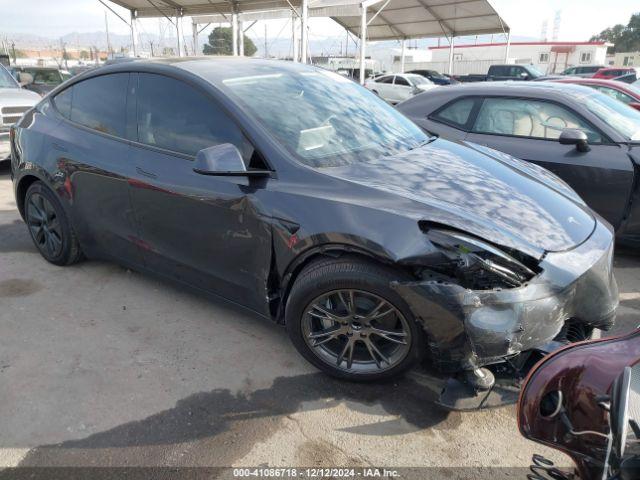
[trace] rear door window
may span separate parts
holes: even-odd
[[[53,100],[56,108],[65,118],[70,119],[71,115],[72,98],[73,92],[73,87],[64,90],[55,96]]]
[[[396,76],[395,79],[395,83],[396,85],[405,86],[410,86],[410,84],[405,78],[400,76]]]
[[[435,120],[463,129],[467,126],[471,114],[474,106],[477,100],[473,98],[464,98],[455,101],[449,104],[439,111],[434,114],[432,118]]]
[[[68,111],[69,94],[71,96],[70,119],[74,122],[97,131],[120,137],[125,137],[126,114],[126,101],[129,73],[117,73],[91,78],[76,84],[57,95],[54,101],[57,107],[63,115]]]

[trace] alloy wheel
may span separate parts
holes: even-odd
[[[313,353],[326,363],[345,372],[360,374],[378,373],[392,368],[400,363],[409,353],[411,346],[411,331],[407,321],[400,311],[388,301],[372,293],[353,289],[341,289],[322,294],[311,301],[305,310],[302,325],[302,331],[305,341]]]
[[[27,205],[27,223],[32,237],[38,248],[50,258],[54,258],[61,253],[63,245],[63,240],[62,229],[56,212],[51,202],[39,193],[33,193],[29,198]]]

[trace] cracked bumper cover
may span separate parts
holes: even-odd
[[[511,289],[474,291],[456,285],[433,281],[393,282],[392,286],[408,303],[414,315],[424,328],[435,363],[444,371],[450,372],[474,368],[502,361],[507,357],[545,345],[557,335],[568,319],[598,328],[607,329],[613,325],[618,304],[618,289],[613,273],[614,234],[606,224],[598,221],[592,235],[583,243],[569,251],[548,253],[539,264],[543,272],[521,287]]]

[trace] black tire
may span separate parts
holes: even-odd
[[[346,380],[362,382],[380,381],[398,376],[410,368],[421,359],[426,348],[422,328],[417,324],[406,303],[389,285],[391,281],[404,279],[406,275],[389,267],[381,266],[358,257],[347,256],[338,258],[324,258],[305,267],[298,276],[288,298],[285,314],[287,331],[291,340],[298,351],[312,364],[329,375]],[[369,370],[356,371],[351,365],[339,359],[339,365],[345,363],[347,368],[332,364],[325,358],[318,354],[319,347],[310,345],[311,339],[319,337],[304,326],[317,319],[309,320],[314,300],[339,291],[353,291],[357,294],[387,302],[394,310],[392,321],[402,321],[403,331],[407,328],[406,336],[409,338],[401,348],[406,349],[394,364],[388,361],[388,366],[375,360],[376,368],[370,363]],[[334,341],[348,342],[350,338],[342,336]],[[372,358],[376,357],[369,346],[365,345]],[[361,339],[353,342],[367,342]],[[359,346],[361,353],[365,347]],[[357,303],[352,300],[344,303]],[[344,343],[336,345],[339,349]],[[392,348],[396,346],[387,342]]]
[[[39,252],[48,262],[60,266],[70,265],[79,261],[83,258],[81,249],[74,231],[62,206],[54,193],[40,181],[35,181],[27,190],[24,201],[25,220],[32,239]],[[41,228],[42,224],[46,224],[46,228]],[[51,239],[50,243],[45,237]],[[45,218],[42,222],[40,217]]]

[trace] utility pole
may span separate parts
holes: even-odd
[[[264,29],[264,42],[265,58],[268,58],[268,54],[267,35],[267,26],[265,22]]]
[[[112,51],[110,40],[109,30],[107,13],[106,11],[104,12],[105,22],[106,33],[107,47],[107,52],[109,55]]]

